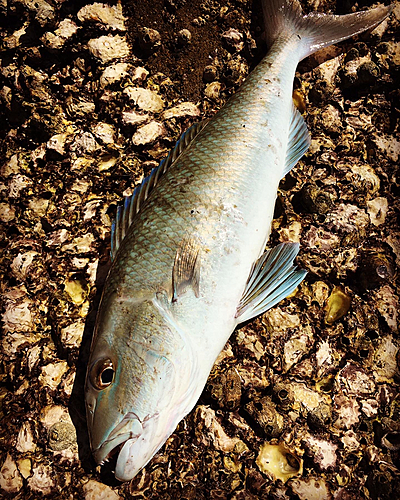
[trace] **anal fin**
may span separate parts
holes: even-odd
[[[236,316],[238,324],[242,323],[264,313],[294,291],[299,284],[304,278],[307,273],[305,270],[298,269],[293,265],[293,261],[299,250],[299,244],[295,243],[282,243],[275,247],[271,250],[267,251],[256,261],[254,265],[241,300],[238,306]]]
[[[200,245],[196,237],[185,237],[182,240],[177,250],[173,267],[172,278],[173,291],[172,302],[176,302],[179,296],[184,293],[188,286],[192,287],[196,296],[199,297],[200,273]]]

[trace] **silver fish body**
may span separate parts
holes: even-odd
[[[192,409],[200,395],[215,360],[237,324],[266,309],[265,304],[255,307],[254,298],[260,291],[255,284],[249,291],[249,276],[266,273],[255,265],[262,254],[269,235],[279,181],[308,147],[308,136],[304,122],[294,109],[291,98],[294,74],[299,60],[315,50],[310,41],[323,46],[362,30],[360,26],[328,40],[304,41],[297,31],[278,19],[272,27],[274,41],[269,53],[248,77],[240,89],[204,127],[158,179],[156,184],[144,198],[116,251],[105,286],[96,324],[86,382],[86,406],[91,444],[96,461],[101,463],[121,444],[116,467],[116,478],[129,481],[148,462],[173,431],[181,419]],[[266,18],[283,3],[283,20],[301,15],[293,3],[274,0],[265,4]],[[291,263],[298,249],[289,246],[289,251],[279,249],[274,258],[281,267],[284,253]],[[305,275],[291,267],[289,286],[282,296],[291,291]],[[389,12],[382,10],[373,17],[368,17],[370,26],[378,23]],[[250,299],[242,300],[247,289]],[[312,24],[308,19],[304,31]]]

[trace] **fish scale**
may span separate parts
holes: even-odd
[[[274,177],[268,174],[265,166],[269,161],[263,144],[268,144],[268,131],[275,127],[276,120],[269,119],[269,110],[274,107],[274,100],[282,101],[265,83],[265,67],[277,72],[282,71],[282,67],[272,68],[276,54],[271,54],[252,74],[248,81],[225,108],[205,128],[196,142],[176,162],[163,177],[137,217],[135,227],[128,233],[119,253],[118,267],[125,270],[126,276],[123,284],[131,289],[152,286],[151,277],[156,287],[170,278],[173,260],[176,252],[176,243],[188,233],[200,233],[206,240],[206,245],[213,251],[212,241],[206,237],[209,229],[223,231],[226,223],[231,224],[231,220],[221,222],[216,205],[223,203],[235,206],[240,214],[259,210],[260,204],[248,200],[243,194],[252,191],[253,195],[261,197],[269,186],[263,182],[263,177],[276,184],[271,188],[275,191],[280,178],[279,171]],[[261,251],[266,236],[262,236],[259,248],[248,262],[247,275],[253,261]],[[263,217],[264,233],[268,232],[270,217]],[[228,137],[226,149],[221,148],[221,139]],[[265,133],[261,134],[258,125],[261,121],[265,127]],[[290,115],[290,101],[282,113]],[[254,193],[254,182],[259,182],[259,193]],[[143,267],[151,269],[152,273],[141,273]],[[243,232],[242,224],[238,223],[236,231]],[[196,218],[199,205],[204,209]],[[293,74],[295,67],[294,57],[291,65]],[[273,156],[277,150],[270,144]],[[147,236],[143,239],[137,236],[143,233]],[[253,90],[249,98],[248,86]],[[242,292],[244,283],[237,294]],[[283,149],[279,155],[285,155]]]
[[[375,26],[390,13],[390,7],[378,7],[372,10],[343,16],[303,14],[297,2],[290,0],[262,0],[271,51],[252,72],[239,90],[205,126],[194,126],[186,132],[165,161],[147,177],[119,211],[112,235],[112,264],[105,285],[94,332],[87,374],[85,393],[89,434],[94,457],[101,464],[114,450],[119,450],[115,472],[117,479],[130,480],[152,458],[181,420],[193,407],[200,395],[215,360],[236,326],[266,311],[294,291],[306,273],[292,265],[300,246],[287,241],[264,253],[264,247],[269,235],[279,181],[292,168],[307,149],[310,141],[306,125],[291,99],[294,75],[298,61],[319,49]]]

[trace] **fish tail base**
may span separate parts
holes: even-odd
[[[262,0],[267,41],[271,45],[279,36],[294,34],[298,36],[300,49],[300,60],[323,48],[351,37],[376,26],[388,16],[393,9],[393,6],[379,6],[371,10],[342,15],[337,15],[317,13],[303,14],[300,4],[297,0]]]

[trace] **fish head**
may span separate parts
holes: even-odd
[[[147,464],[173,431],[178,423],[195,404],[197,397],[193,398],[190,386],[191,357],[185,350],[185,346],[181,344],[181,337],[175,330],[173,325],[165,319],[156,306],[149,301],[133,307],[124,322],[113,306],[109,307],[107,315],[99,314],[87,372],[85,391],[87,421],[92,452],[97,463],[102,464],[118,452],[115,470],[115,477],[122,481],[130,480]]]

